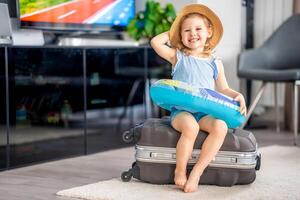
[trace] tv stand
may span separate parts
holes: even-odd
[[[88,46],[107,47],[137,47],[146,43],[142,43],[137,41],[130,40],[112,39],[103,39],[103,37],[91,36],[84,36],[86,37],[80,36],[75,36],[77,37],[71,36],[64,36],[58,38],[58,45],[61,46],[85,46],[90,47]]]

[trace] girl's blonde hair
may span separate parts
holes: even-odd
[[[209,30],[210,29],[211,29],[213,35],[213,28],[212,24],[208,18],[204,15],[199,13],[190,13],[181,18],[180,25],[180,34],[179,32],[180,38],[180,44],[178,44],[178,49],[185,53],[185,54],[189,55],[191,54],[191,50],[184,45],[181,40],[181,28],[183,21],[187,19],[187,18],[194,17],[199,17],[203,19],[205,24]],[[207,38],[206,45],[205,43],[203,54],[207,56],[209,56],[213,53],[211,47],[210,41],[211,37],[209,38]]]

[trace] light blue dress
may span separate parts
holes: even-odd
[[[203,58],[187,55],[177,49],[176,55],[177,57],[177,63],[173,67],[172,74],[172,79],[188,83],[189,84],[196,88],[207,88],[215,91],[215,81],[218,76],[218,71],[216,63],[216,57]],[[193,114],[197,122],[207,114],[200,112]],[[184,111],[175,109],[171,111],[171,119],[173,120],[177,114]]]

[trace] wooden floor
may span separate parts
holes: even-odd
[[[108,179],[115,177],[119,177],[121,173],[129,168],[134,159],[134,149],[133,147],[127,148],[115,150],[79,157],[61,160],[12,170],[0,172],[0,200],[45,200],[68,199],[56,196],[55,193],[60,190]],[[256,136],[259,146],[280,145],[284,145],[293,146],[294,141],[293,133],[285,131],[277,133],[272,125],[267,129],[253,129],[252,131]]]
[[[0,200],[44,200],[67,199],[67,198],[58,197],[54,194],[60,190],[96,182],[101,180],[105,180],[114,177],[119,177],[121,173],[129,168],[134,159],[134,148],[127,148],[109,151],[96,154],[57,161],[11,170],[0,172]]]

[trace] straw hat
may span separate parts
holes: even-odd
[[[191,13],[198,13],[203,15],[207,17],[211,23],[213,27],[213,34],[211,38],[210,39],[210,49],[214,49],[221,39],[223,34],[223,27],[221,22],[219,18],[211,9],[204,5],[200,4],[191,4],[184,7],[177,16],[172,25],[170,29],[169,35],[170,37],[170,42],[173,47],[179,48],[183,45],[181,45],[180,24],[183,17]]]

